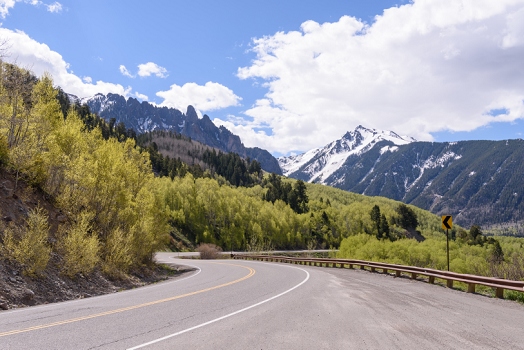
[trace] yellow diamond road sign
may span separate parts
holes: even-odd
[[[452,216],[450,215],[445,215],[443,216],[442,217],[442,229],[446,230],[447,229],[451,229],[452,227]]]

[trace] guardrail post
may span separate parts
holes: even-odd
[[[396,270],[395,272],[395,276],[397,277],[401,277],[401,271],[400,270]]]
[[[349,269],[353,269],[353,264],[349,264]]]
[[[364,265],[360,265],[360,269],[363,270],[365,270],[365,266]]]
[[[495,294],[496,298],[500,298],[503,299],[504,297],[504,289],[502,288],[496,288],[495,290]]]
[[[475,293],[475,284],[473,283],[469,283],[468,286],[467,293]]]
[[[417,278],[417,274],[413,272],[411,274],[411,279],[416,279]]]
[[[453,280],[449,279],[446,281],[446,286],[449,288],[453,288]]]
[[[430,284],[434,284],[435,278],[434,276],[429,276],[429,282]]]
[[[382,271],[384,274],[388,274],[388,269],[387,268],[383,268]]]
[[[370,269],[371,272],[375,272],[375,267],[371,266]]]

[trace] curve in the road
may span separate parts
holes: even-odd
[[[309,272],[301,268],[291,266],[291,267],[305,272],[306,276],[301,282],[289,289],[281,293],[249,306],[231,313],[200,324],[183,330],[160,338],[154,340],[128,349],[129,350],[134,350],[138,349],[161,342],[174,337],[191,331],[200,328],[236,315],[261,305],[278,298],[298,288],[309,280],[310,276]]]
[[[222,263],[215,263],[218,264],[236,266],[247,269],[249,273],[241,278],[225,283],[211,287],[171,297],[131,306],[94,314],[84,316],[51,323],[39,325],[22,329],[8,331],[0,333],[0,337],[12,335],[62,325],[86,320],[105,316],[142,308],[149,306],[167,302],[186,297],[207,292],[228,286],[241,282],[253,276],[257,272],[252,268],[238,264]]]
[[[442,349],[524,349],[524,309],[522,305],[506,300],[494,299],[384,274],[345,269],[302,266],[300,270],[288,264],[243,261],[240,266],[208,261],[195,260],[186,262],[202,269],[198,276],[158,284],[121,293],[0,313],[0,332],[12,334],[0,338],[0,349],[21,350],[62,349],[141,349],[170,350],[175,348],[192,349],[240,350],[249,349],[347,349],[352,350],[375,349],[399,349],[403,350]],[[172,252],[157,255],[157,260],[164,263],[175,262]],[[38,325],[59,324],[63,325],[37,329]],[[35,330],[21,333],[11,332],[30,328]],[[68,323],[62,322],[80,318],[84,321]],[[86,317],[103,313],[107,316],[95,318]],[[257,271],[248,279],[249,268]],[[122,309],[130,310],[114,314],[109,312]],[[172,302],[154,303],[168,298]],[[132,307],[146,304],[150,306],[139,308]],[[230,283],[244,278],[241,283]],[[179,259],[177,264],[187,264]],[[222,288],[216,288],[226,284],[230,286]],[[194,296],[181,298],[184,294]]]

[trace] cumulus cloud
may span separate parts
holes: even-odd
[[[306,150],[326,144],[359,124],[370,127],[391,130],[423,140],[432,140],[431,133],[444,130],[467,131],[495,122],[513,121],[524,117],[524,72],[521,67],[524,54],[524,0],[415,0],[409,4],[387,9],[370,24],[353,17],[344,16],[336,22],[319,24],[313,21],[304,21],[299,31],[281,32],[253,40],[251,50],[257,55],[249,66],[239,68],[237,74],[240,79],[253,79],[267,88],[267,94],[244,113],[253,119],[250,125],[240,125],[230,121],[222,121],[245,140],[256,136],[270,151],[286,153],[292,150]],[[269,127],[273,133],[261,135],[256,127]]]
[[[147,63],[138,65],[138,75],[142,77],[147,77],[153,75],[154,75],[161,78],[165,78],[168,76],[166,68],[160,66],[155,63],[151,62],[147,62]]]
[[[134,94],[136,98],[137,98],[143,101],[148,101],[148,96],[144,94],[138,93],[140,92],[135,92]]]
[[[264,125],[253,121],[246,121],[246,119],[238,116],[227,116],[229,117],[225,120],[218,118],[213,119],[214,124],[225,127],[233,133],[237,135],[242,135],[241,137],[242,141],[246,147],[259,147],[268,150],[275,150],[274,142],[274,138],[266,132]],[[292,146],[292,142],[286,142],[288,147]]]
[[[185,111],[188,105],[192,105],[196,109],[200,111],[210,111],[238,105],[241,98],[233,93],[233,91],[221,84],[213,82],[208,82],[204,85],[199,85],[195,83],[187,83],[181,86],[175,84],[171,85],[169,90],[157,92],[156,95],[164,99],[160,106],[170,107]]]
[[[67,92],[81,97],[89,97],[99,93],[107,94],[111,92],[125,96],[129,96],[131,91],[130,87],[125,88],[121,85],[102,81],[97,81],[93,83],[90,77],[81,78],[72,73],[69,65],[60,54],[52,50],[45,44],[37,42],[22,31],[14,31],[4,28],[0,28],[0,37],[6,40],[10,46],[5,60],[9,62],[13,62],[20,66],[31,70],[35,75],[40,76],[45,72],[50,73],[54,80],[54,84],[61,87]]]

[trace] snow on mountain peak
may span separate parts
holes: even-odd
[[[359,124],[354,131],[348,131],[339,139],[330,143],[324,147],[311,150],[305,153],[294,156],[277,158],[284,175],[288,176],[298,171],[308,174],[309,178],[308,181],[316,181],[322,183],[331,175],[341,167],[350,155],[360,155],[372,149],[376,143],[383,141],[389,141],[396,146],[407,144],[416,140],[407,136],[400,136],[394,132],[366,128]],[[392,147],[390,151],[397,150]],[[387,151],[383,148],[382,152]]]

